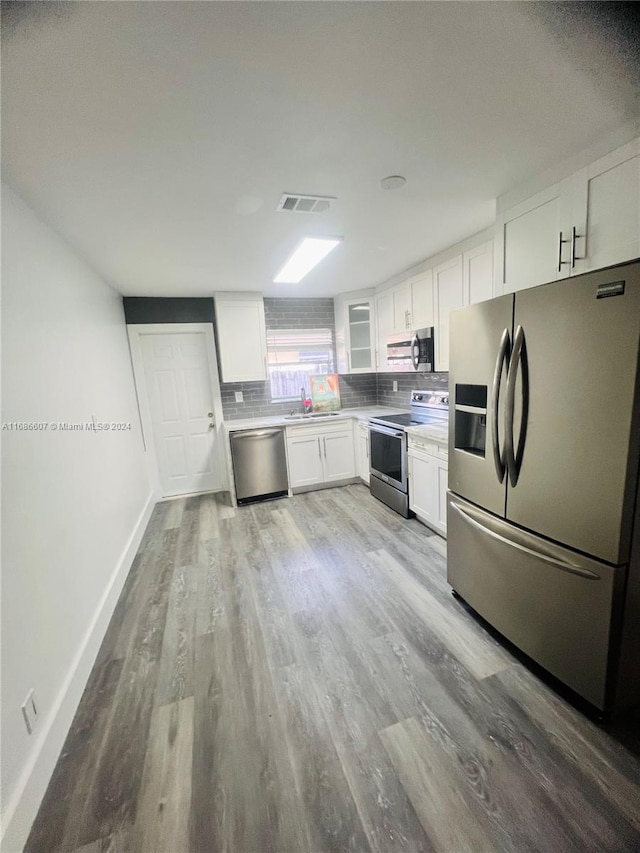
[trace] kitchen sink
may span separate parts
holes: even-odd
[[[318,413],[296,414],[291,415],[287,416],[283,416],[285,420],[296,420],[309,419],[329,417],[333,416],[337,416],[342,413],[336,412],[316,412]]]

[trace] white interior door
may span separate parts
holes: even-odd
[[[214,384],[209,341],[205,331],[193,331],[183,332],[153,332],[141,335],[141,348],[145,384],[162,496],[174,496],[193,492],[214,491],[222,488],[223,479],[219,453],[214,403]]]

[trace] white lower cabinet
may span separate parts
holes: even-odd
[[[437,482],[438,504],[437,525],[442,535],[446,537],[447,515],[447,499],[448,477],[448,462],[438,459],[437,466]]]
[[[324,434],[318,438],[322,442],[323,457],[323,481],[328,483],[356,477],[352,426],[348,430]]]
[[[357,475],[368,485],[370,481],[369,441],[369,428],[367,423],[358,423],[356,437],[357,449]]]
[[[437,509],[435,484],[436,472],[436,460],[426,455],[411,453],[409,457],[410,495],[410,509],[414,512],[424,521],[430,524],[437,520]]]
[[[421,521],[442,535],[446,537],[446,499],[448,472],[447,449],[439,445],[409,437],[408,459],[409,463],[409,498],[410,508]]]
[[[287,444],[290,487],[293,488],[316,485],[323,481],[322,454],[319,437],[315,434],[310,436],[300,435],[287,435]]]
[[[326,427],[313,426],[287,427],[287,446],[290,489],[308,488],[341,481],[352,480],[356,478],[353,432],[352,421],[344,422]]]

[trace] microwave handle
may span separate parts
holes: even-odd
[[[419,365],[419,357],[418,334],[414,333],[411,343],[410,350],[411,354],[411,358],[414,370],[418,371]]]

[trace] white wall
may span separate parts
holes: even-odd
[[[31,432],[2,431],[2,761],[3,851],[20,851],[58,755],[152,505],[136,403],[121,297],[98,277],[7,186],[3,185],[2,258],[2,421],[85,422],[93,416],[102,421],[131,422],[131,431],[102,433],[57,431]],[[36,729],[28,736],[21,714],[20,705],[31,687],[35,687],[40,713]]]

